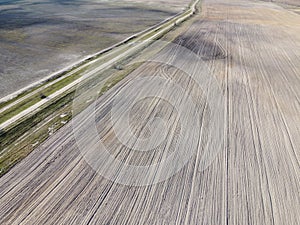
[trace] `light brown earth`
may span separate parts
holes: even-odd
[[[93,170],[82,157],[73,136],[71,123],[65,127],[0,179],[0,224],[7,224],[213,224],[300,224],[300,182],[300,169],[299,165],[300,149],[300,36],[299,15],[282,8],[272,3],[239,0],[225,1],[208,0],[203,3],[202,16],[198,16],[190,27],[176,41],[199,55],[215,76],[224,95],[224,137],[223,147],[213,162],[206,170],[202,171],[200,161],[207,138],[208,119],[209,111],[203,93],[182,72],[154,63],[146,63],[98,100],[96,121],[99,134],[111,153],[121,161],[139,165],[145,165],[161,161],[165,153],[172,152],[175,141],[180,139],[180,124],[172,107],[164,101],[156,98],[145,99],[132,108],[131,120],[136,136],[149,136],[147,121],[156,116],[162,117],[171,127],[166,140],[153,152],[144,154],[131,151],[118,142],[111,128],[110,110],[113,99],[118,97],[120,91],[128,90],[128,95],[120,97],[125,101],[128,97],[152,90],[171,96],[179,93],[172,93],[163,87],[148,82],[139,86],[131,86],[130,81],[137,77],[142,77],[150,73],[155,77],[168,78],[179,83],[196,100],[202,123],[193,125],[187,130],[193,142],[183,142],[183,149],[199,143],[198,149],[186,165],[175,175],[163,182],[149,186],[135,187],[115,183],[102,177]],[[195,65],[173,49],[168,56],[169,60]],[[188,111],[185,118],[194,119],[192,114]],[[178,101],[186,101],[183,94],[179,97]],[[82,134],[83,139],[89,140],[89,136]],[[199,77],[203,74],[199,69]],[[217,146],[208,146],[213,149]]]

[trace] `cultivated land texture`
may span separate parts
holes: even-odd
[[[267,2],[272,2],[284,4],[298,6],[300,6],[300,2],[297,0],[271,0],[273,1],[263,0]]]
[[[179,1],[175,1],[168,7],[163,7],[170,2],[168,0],[154,1],[150,4],[145,1],[110,1],[78,0],[70,1],[62,0],[54,1],[50,0],[34,1],[29,0],[19,1],[8,0],[0,3],[0,98],[20,89],[79,60],[90,54],[95,53],[155,24],[180,12],[188,5],[189,0]]]
[[[130,97],[153,89],[170,96],[176,93],[167,92],[166,88],[148,82],[139,86],[130,86],[130,80],[150,74],[154,77],[168,78],[175,81],[191,94],[197,103],[201,116],[201,124],[192,126],[188,129],[193,142],[182,143],[187,149],[199,142],[198,149],[186,166],[170,179],[155,185],[143,187],[126,186],[112,182],[98,175],[83,159],[73,136],[71,124],[66,126],[0,179],[0,224],[198,224],[300,224],[299,172],[300,130],[300,78],[300,38],[299,15],[271,3],[252,1],[235,0],[226,2],[222,1],[207,0],[202,5],[202,16],[197,16],[188,30],[175,41],[199,55],[217,79],[224,95],[225,119],[223,148],[209,167],[202,172],[199,161],[207,138],[207,128],[210,122],[208,118],[210,113],[204,95],[185,74],[167,66],[154,63],[147,63],[141,66],[98,100],[96,106],[96,128],[110,152],[121,161],[138,165],[145,165],[161,161],[165,154],[173,151],[173,143],[180,139],[180,124],[176,118],[176,113],[170,104],[156,98],[145,99],[132,108],[131,118],[132,128],[137,136],[149,136],[147,122],[157,116],[166,120],[171,127],[166,140],[152,152],[143,154],[131,151],[118,142],[113,131],[109,113],[113,99],[126,90]],[[166,57],[170,61],[194,65],[173,48]],[[186,101],[183,94],[177,101]],[[187,114],[186,118],[194,119],[192,114]],[[89,136],[81,135],[88,140]],[[127,100],[122,94],[121,99]]]

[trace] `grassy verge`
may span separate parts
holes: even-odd
[[[59,90],[65,86],[79,78],[85,70],[85,68],[84,68],[69,76],[52,85],[33,95],[16,104],[8,109],[0,113],[0,123],[2,123],[28,108],[39,102],[43,97],[46,97],[50,95]]]
[[[69,94],[55,102],[43,110],[32,116],[21,123],[17,126],[13,128],[8,131],[1,134],[0,138],[1,146],[1,150],[4,146],[3,152],[1,152],[0,161],[0,177],[4,174],[13,166],[24,158],[41,143],[48,138],[52,134],[48,131],[54,132],[64,125],[61,123],[60,118],[57,114],[57,112],[70,111],[68,104],[72,99],[73,93],[69,93]],[[45,119],[50,121],[43,125],[38,129],[37,128]],[[55,112],[55,117],[49,120],[49,116]],[[69,120],[72,114],[68,113],[68,117],[64,118],[65,120]]]

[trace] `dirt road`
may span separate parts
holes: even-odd
[[[149,186],[130,186],[116,183],[99,175],[83,158],[74,136],[72,124],[66,126],[0,179],[0,224],[7,224],[213,224],[300,224],[300,182],[300,169],[299,165],[300,149],[300,36],[299,15],[282,8],[272,3],[237,0],[227,2],[207,0],[202,5],[202,16],[198,16],[190,28],[175,41],[181,45],[191,50],[201,58],[218,82],[224,97],[224,137],[221,150],[211,164],[205,170],[201,169],[200,158],[209,139],[207,128],[211,125],[208,117],[212,115],[204,94],[187,75],[168,66],[150,62],[143,65],[123,80],[96,102],[95,127],[110,153],[121,162],[136,165],[145,165],[162,162],[166,154],[172,153],[178,140],[185,135],[190,139],[180,142],[183,149],[196,149],[187,164],[169,179]],[[130,116],[131,126],[135,136],[145,138],[151,135],[151,126],[147,123],[157,117],[162,118],[169,129],[163,142],[152,152],[137,152],[130,150],[138,144],[131,140],[126,147],[117,139],[110,113],[115,97],[125,101],[133,96],[152,90],[156,91],[158,95],[177,96],[179,102],[186,102],[185,95],[168,91],[168,89],[153,82],[131,83],[132,79],[144,77],[152,73],[152,79],[159,77],[176,81],[196,102],[200,124],[196,123],[187,130],[188,135],[179,131],[183,129],[178,119],[176,111],[167,101],[157,98],[147,98],[133,106]],[[193,66],[194,64],[175,49],[171,49],[167,60]],[[192,109],[187,109],[186,119],[195,120]],[[83,139],[89,140],[89,135],[82,133]],[[79,125],[84,126],[84,121],[77,121]],[[203,74],[199,69],[198,76]],[[122,96],[122,91],[128,94]],[[178,165],[182,162],[178,158]]]

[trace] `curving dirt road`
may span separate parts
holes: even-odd
[[[83,158],[74,136],[73,130],[85,125],[85,121],[79,119],[73,128],[71,123],[62,129],[0,179],[0,224],[7,224],[261,224],[300,224],[300,168],[299,164],[300,150],[300,36],[299,15],[271,3],[252,1],[234,0],[230,2],[207,0],[202,5],[202,16],[198,16],[188,30],[174,41],[189,49],[199,56],[215,77],[224,96],[224,120],[222,149],[211,164],[203,171],[200,158],[207,143],[210,148],[216,148],[209,141],[208,128],[211,124],[208,115],[212,115],[204,94],[209,92],[211,87],[207,85],[207,90],[202,90],[184,73],[166,65],[150,62],[144,64],[104,95],[97,100],[95,122],[97,131],[110,152],[121,162],[136,165],[145,165],[162,162],[166,154],[172,153],[177,142],[183,135],[191,139],[181,142],[182,149],[196,149],[187,164],[169,179],[149,186],[129,186],[113,182],[99,175]],[[159,77],[177,82],[196,102],[200,123],[189,127],[187,133],[181,134],[182,127],[178,119],[176,110],[164,100],[157,98],[147,98],[133,106],[130,116],[131,127],[136,137],[146,138],[150,135],[154,135],[148,122],[157,117],[162,118],[169,129],[163,142],[152,152],[136,152],[129,149],[138,145],[133,141],[129,141],[127,147],[120,143],[113,129],[110,112],[115,98],[125,101],[131,97],[152,90],[156,91],[157,95],[176,96],[179,102],[187,102],[186,96],[180,93],[169,92],[167,88],[151,82],[138,83],[134,86],[131,81],[137,77],[142,78],[151,73],[153,79]],[[161,52],[167,61],[180,63],[197,71],[198,76],[203,76],[202,71],[188,58],[184,57],[178,49],[171,48]],[[188,108],[185,115],[186,120],[196,121],[194,111]],[[89,140],[90,135],[82,133],[83,140]],[[118,118],[123,118],[119,111]],[[124,175],[116,172],[118,177]],[[122,91],[128,94],[122,96]]]

